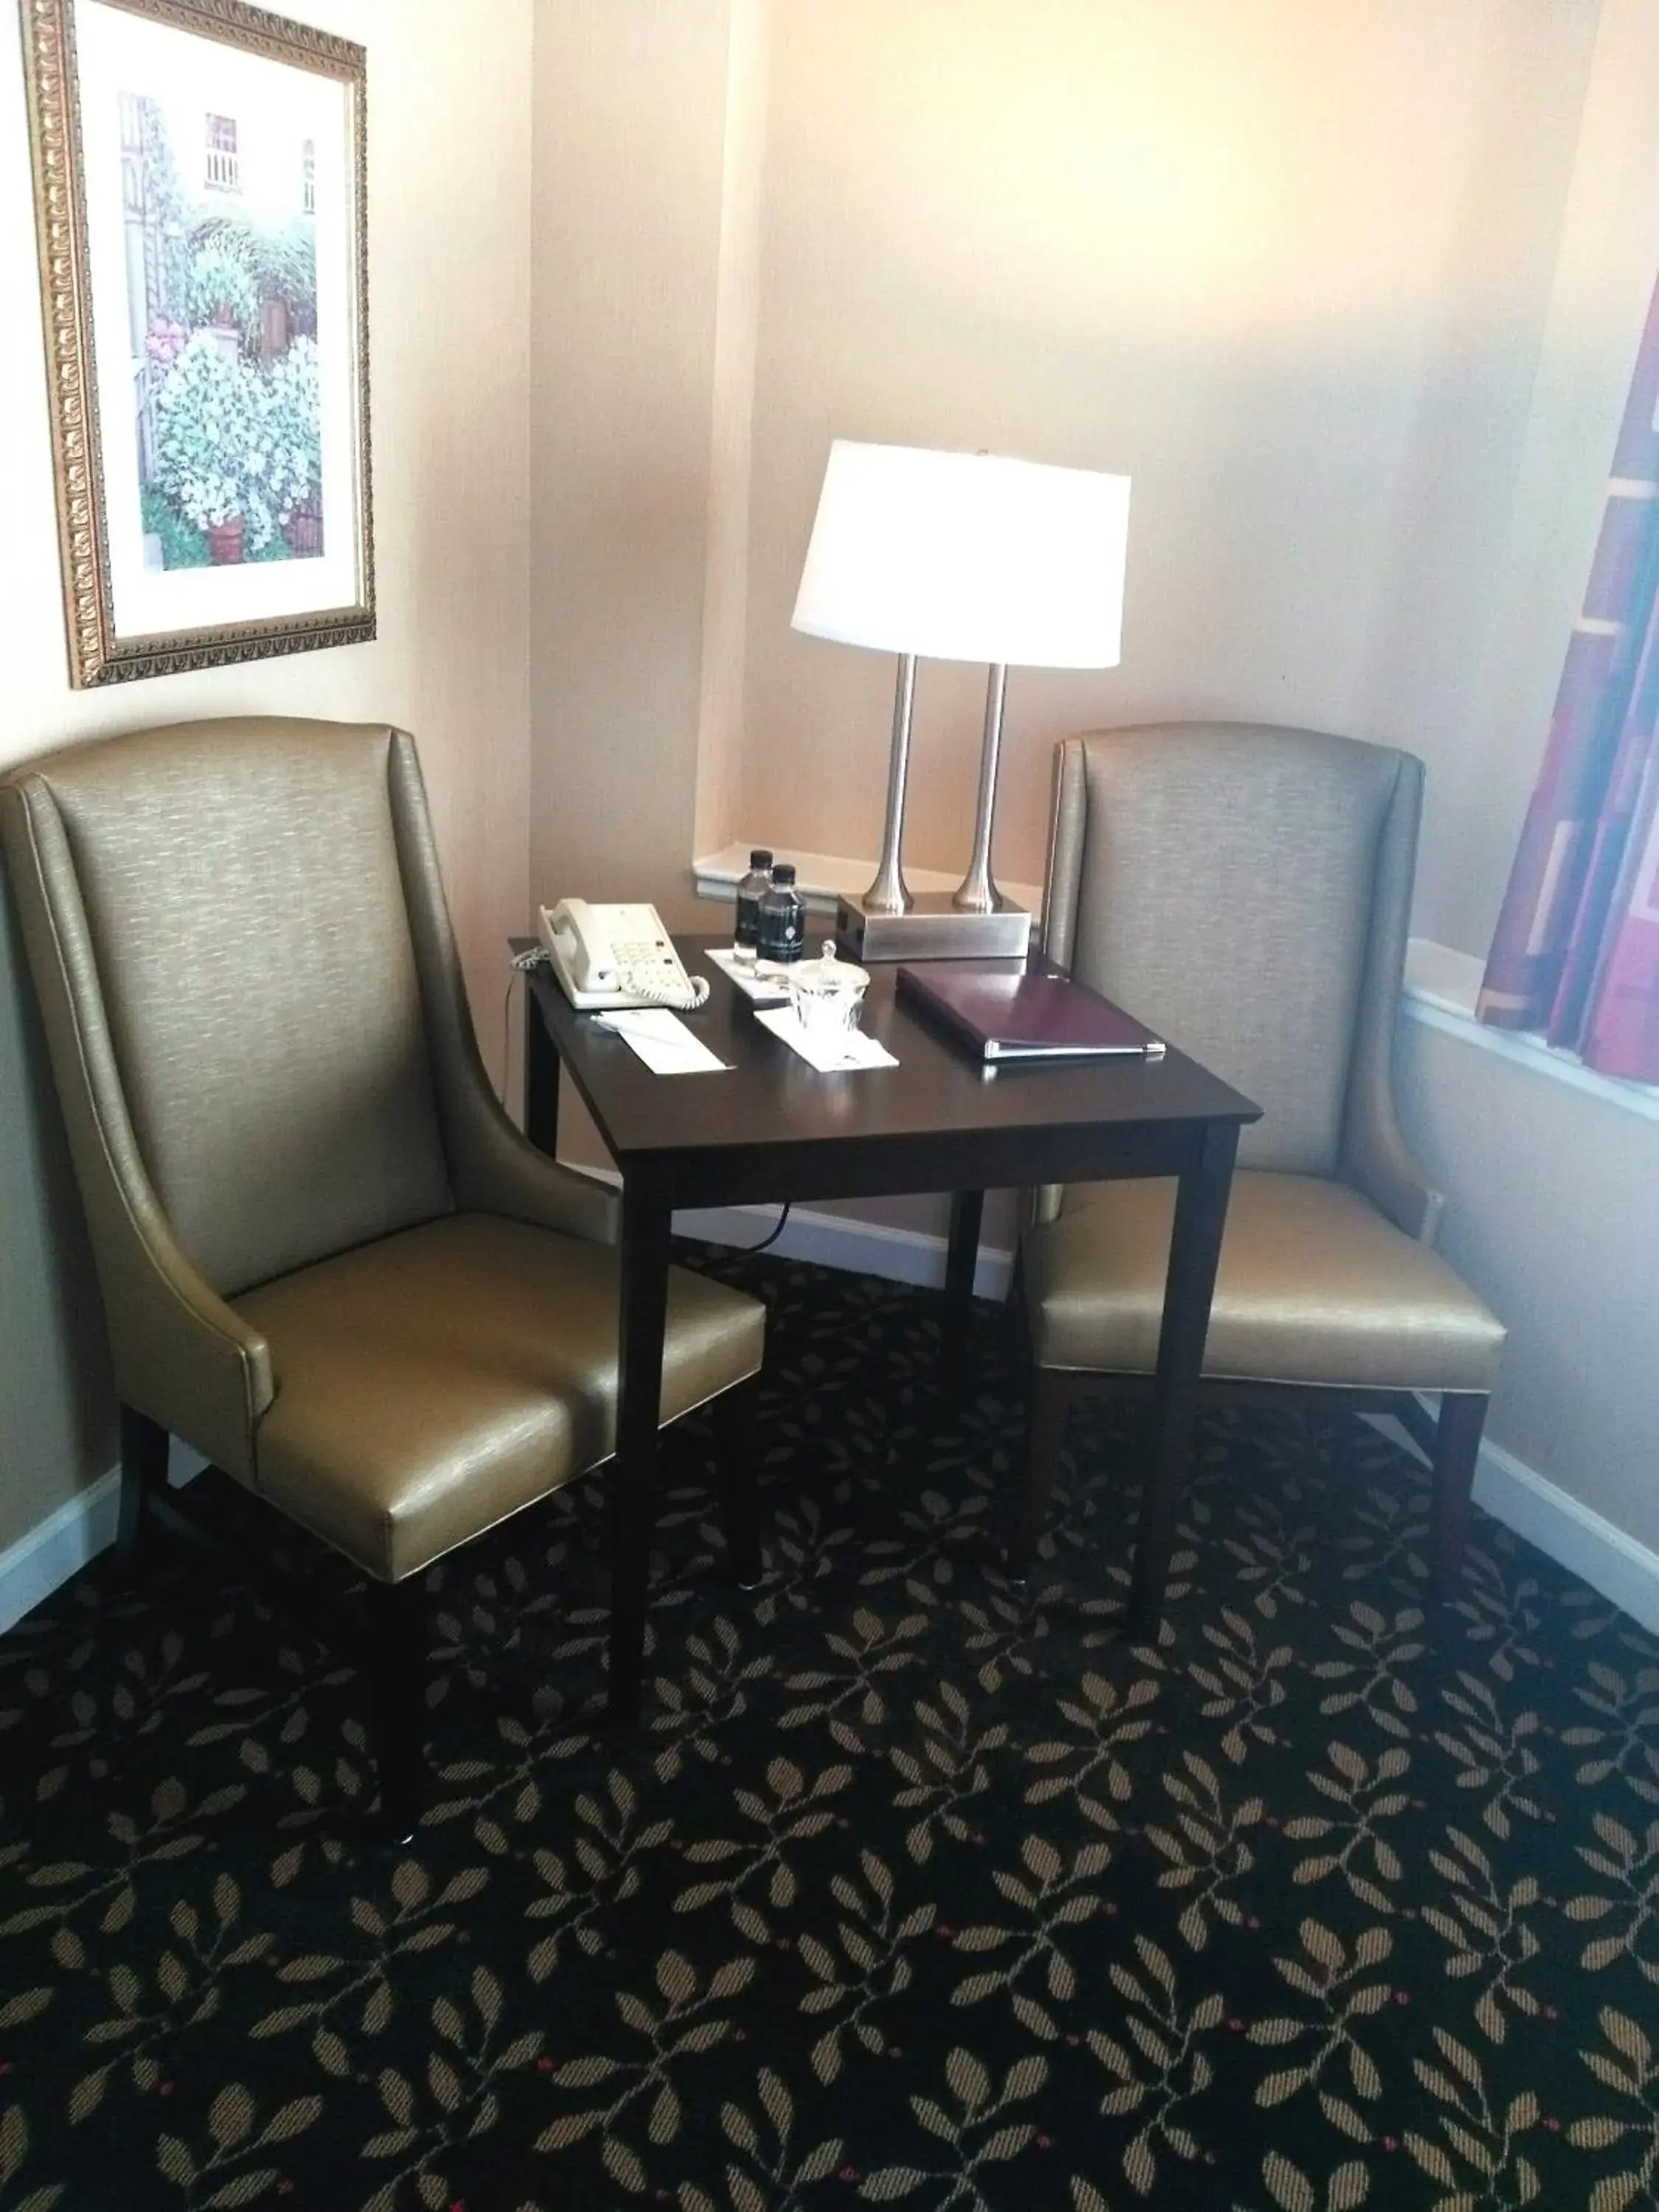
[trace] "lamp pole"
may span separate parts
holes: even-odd
[[[882,852],[874,878],[861,901],[866,912],[886,915],[908,914],[914,902],[902,878],[901,853],[908,774],[915,672],[915,655],[907,653],[899,655],[892,729],[888,793]]]
[[[1001,902],[991,874],[991,849],[1007,672],[1006,664],[993,664],[988,678],[973,847],[968,870],[951,901],[954,908],[965,913],[994,914]]]

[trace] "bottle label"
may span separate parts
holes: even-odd
[[[803,951],[805,908],[798,895],[787,902],[775,894],[760,906],[758,951],[762,957],[785,964],[799,958]]]
[[[760,896],[757,893],[745,893],[740,889],[738,893],[734,937],[737,945],[751,948],[757,947],[760,937]]]

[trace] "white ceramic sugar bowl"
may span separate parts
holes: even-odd
[[[827,1042],[847,1035],[858,1026],[861,1005],[870,981],[866,969],[837,957],[833,941],[824,939],[821,958],[799,961],[787,971],[791,1003],[805,1036]]]

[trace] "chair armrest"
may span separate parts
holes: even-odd
[[[258,1422],[277,1395],[268,1340],[205,1283],[173,1239],[157,1210],[149,1223],[132,1212],[130,1236],[92,1234],[110,1329],[118,1395],[239,1479],[257,1487],[255,1437]]]
[[[254,1427],[276,1395],[267,1342],[213,1290],[179,1246],[143,1165],[120,1084],[87,918],[58,808],[43,779],[27,777],[0,793],[0,819],[24,940],[91,1240],[120,1398],[244,1480],[252,1481]]]
[[[1396,786],[1380,839],[1370,935],[1357,1010],[1341,1145],[1340,1174],[1403,1233],[1433,1246],[1443,1207],[1443,1194],[1430,1186],[1410,1152],[1399,1123],[1393,1085],[1394,1044],[1406,953],[1423,784],[1423,765],[1411,755],[1400,755]]]
[[[460,1210],[494,1212],[594,1242],[616,1243],[619,1233],[620,1202],[607,1184],[555,1162],[532,1146],[507,1116],[489,1085],[477,1048],[444,893],[421,772],[411,738],[394,731],[389,757],[390,800],[429,1040],[434,1089],[453,1190]]]
[[[456,1147],[452,1166],[458,1202],[463,1210],[493,1212],[596,1243],[615,1245],[620,1232],[620,1201],[617,1193],[605,1182],[556,1162],[532,1145],[516,1128],[486,1088],[483,1111],[469,1115],[465,1140]]]
[[[1347,1132],[1342,1164],[1343,1177],[1402,1232],[1431,1247],[1437,1240],[1445,1196],[1428,1182],[1408,1149],[1389,1102],[1387,1112],[1354,1119]]]

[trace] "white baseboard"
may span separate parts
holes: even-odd
[[[1659,1555],[1488,1438],[1482,1444],[1473,1494],[1485,1510],[1651,1631],[1659,1632]],[[114,1539],[118,1481],[112,1469],[0,1554],[0,1632],[38,1604]],[[772,1251],[780,1255],[926,1287],[938,1287],[944,1280],[945,1241],[941,1237],[795,1208]],[[677,1233],[733,1247],[758,1243],[776,1217],[775,1208],[743,1206],[682,1212],[673,1218]],[[1012,1258],[1006,1250],[981,1249],[975,1284],[981,1297],[1006,1297]],[[175,1443],[171,1479],[176,1486],[190,1480],[205,1464],[198,1455]],[[1385,1418],[1376,1425],[1412,1449],[1404,1431]]]
[[[111,1469],[60,1505],[0,1555],[0,1633],[9,1629],[115,1540],[118,1507],[119,1470]]]
[[[939,1235],[866,1223],[850,1218],[792,1208],[787,1224],[771,1250],[775,1255],[924,1287],[943,1286],[947,1242]],[[776,1222],[777,1207],[745,1206],[678,1212],[673,1218],[674,1233],[734,1248],[760,1243]],[[975,1289],[981,1297],[1000,1300],[1006,1296],[1013,1255],[1006,1250],[981,1247]]]
[[[1649,1632],[1659,1632],[1659,1555],[1495,1443],[1483,1440],[1474,1489],[1474,1499],[1488,1512],[1625,1611]]]
[[[1659,1555],[1487,1437],[1482,1439],[1473,1489],[1474,1500],[1492,1516],[1632,1616],[1646,1629],[1659,1632]],[[1426,1455],[1399,1423],[1388,1414],[1362,1416],[1390,1439],[1426,1463]],[[1424,1401],[1425,1411],[1433,1413],[1433,1401]]]
[[[21,1538],[0,1553],[0,1634],[6,1631],[115,1540],[119,1499],[119,1470],[112,1468],[55,1510]],[[201,1455],[174,1441],[169,1468],[169,1484],[180,1488],[208,1464]]]

